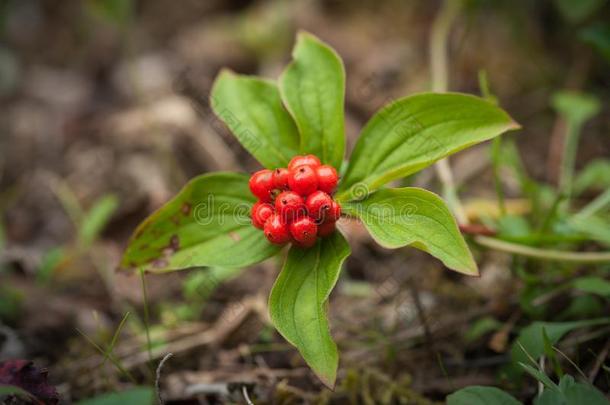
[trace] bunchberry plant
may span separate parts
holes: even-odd
[[[337,281],[343,261],[351,254],[349,245],[334,223],[341,215],[359,219],[378,243],[387,248],[410,246],[423,250],[440,260],[447,268],[469,275],[477,275],[477,267],[452,215],[442,199],[431,192],[418,188],[387,188],[388,183],[412,174],[457,151],[519,127],[503,110],[481,98],[459,93],[419,94],[393,101],[376,113],[365,126],[348,160],[344,163],[345,147],[344,114],[345,77],[342,60],[330,47],[308,33],[299,33],[292,60],[277,82],[223,71],[219,74],[212,89],[211,104],[215,113],[264,168],[251,176],[235,173],[214,173],[202,175],[191,180],[178,195],[144,221],[135,231],[122,261],[122,267],[140,271],[165,272],[194,267],[246,267],[285,252],[284,265],[270,293],[269,308],[272,322],[285,339],[295,346],[322,382],[330,388],[334,386],[338,364],[337,348],[331,337],[324,305]]]

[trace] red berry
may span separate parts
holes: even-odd
[[[251,213],[251,217],[253,225],[257,228],[262,229],[264,228],[264,225],[267,220],[274,212],[273,206],[268,203],[264,203],[259,201],[252,206]]]
[[[331,197],[326,193],[322,191],[318,190],[310,194],[307,198],[305,204],[308,214],[312,218],[318,220],[322,220],[327,217],[328,214],[332,207],[333,201]]]
[[[336,228],[336,222],[332,221],[328,222],[318,225],[318,236],[323,237],[328,236],[335,232]]]
[[[304,199],[298,194],[292,191],[284,191],[277,196],[275,202],[275,207],[277,212],[285,222],[289,222],[298,217],[306,214],[305,208]]]
[[[340,218],[341,214],[341,207],[339,203],[333,200],[332,203],[331,208],[328,213],[328,215],[326,219],[326,222],[331,222],[336,221]]]
[[[278,213],[273,213],[267,220],[264,226],[264,233],[266,237],[271,243],[278,244],[284,244],[290,241],[291,238],[288,226]]]
[[[303,165],[307,165],[315,168],[321,165],[319,158],[314,155],[308,154],[310,155],[298,155],[292,158],[288,165],[288,170],[292,170],[299,166]]]
[[[285,168],[278,168],[274,170],[273,175],[273,184],[274,188],[284,190],[288,189],[288,184],[289,170]]]
[[[314,169],[310,166],[306,165],[302,165],[290,170],[288,181],[290,189],[295,192],[301,195],[305,196],[312,193],[317,190],[318,184]]]
[[[316,242],[317,236],[317,231],[318,227],[314,221],[310,218],[305,216],[296,220],[290,224],[289,228],[292,236],[297,245],[304,247],[311,247]]]
[[[338,176],[337,172],[334,167],[327,165],[322,165],[315,169],[318,182],[318,188],[326,193],[331,194],[334,190],[337,185],[338,181]]]
[[[251,177],[249,181],[249,187],[252,193],[262,201],[267,202],[271,201],[271,192],[273,189],[273,172],[269,170],[264,169],[254,173]]]

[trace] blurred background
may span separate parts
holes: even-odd
[[[295,350],[274,331],[267,316],[266,299],[279,267],[273,260],[244,270],[213,269],[146,276],[146,300],[140,276],[114,272],[128,237],[139,222],[175,194],[192,175],[219,170],[253,172],[260,166],[213,116],[207,102],[211,84],[221,67],[275,79],[288,61],[297,29],[310,31],[334,47],[343,58],[347,71],[346,124],[349,150],[367,119],[389,100],[431,89],[430,52],[431,31],[442,30],[443,1],[251,0],[0,0],[0,360],[28,359],[10,370],[0,367],[0,384],[26,376],[37,383],[29,391],[47,403],[55,403],[54,386],[63,404],[127,389],[130,395],[150,395],[155,382],[155,367],[168,351],[175,355],[164,364],[160,385],[166,403],[245,403],[244,388],[256,404],[328,403],[333,404],[439,404],[453,391],[471,385],[498,385],[526,403],[538,393],[538,381],[523,373],[514,341],[523,332],[547,322],[545,346],[546,372],[554,379],[568,373],[607,393],[609,389],[610,311],[610,266],[607,260],[584,261],[579,254],[610,249],[610,2],[603,0],[467,0],[452,8],[447,34],[449,89],[489,97],[508,111],[524,128],[451,157],[454,181],[470,225],[465,231],[483,275],[476,279],[450,273],[438,261],[413,249],[390,251],[377,247],[359,224],[344,221],[342,227],[353,247],[329,307],[331,326],[342,355],[336,392],[323,388]],[[476,242],[482,232],[514,246],[536,248],[537,257]],[[403,182],[443,192],[433,167]],[[560,169],[574,155],[571,200],[566,204]],[[556,252],[572,253],[570,260],[556,260]],[[145,403],[124,398],[117,403]],[[147,335],[152,343],[150,363]]]

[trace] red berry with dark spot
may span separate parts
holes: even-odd
[[[331,197],[326,193],[322,191],[318,190],[310,194],[307,198],[305,204],[308,214],[312,218],[316,220],[322,220],[326,218],[332,207],[333,201]]]
[[[260,201],[253,205],[251,212],[251,217],[253,225],[257,228],[262,229],[264,228],[265,223],[270,216],[274,214],[274,209],[272,205],[268,203],[264,203]]]
[[[291,190],[301,195],[305,196],[310,194],[317,190],[318,186],[317,178],[314,170],[311,166],[305,165],[301,165],[290,170],[288,181],[289,186]]]
[[[298,217],[306,215],[305,204],[304,199],[298,194],[293,191],[284,191],[277,196],[275,202],[275,207],[277,212],[285,222],[289,222]]]
[[[282,190],[284,190],[288,189],[288,184],[289,170],[285,168],[278,168],[273,171],[273,184],[274,188]]]
[[[341,207],[339,203],[333,200],[331,206],[331,208],[328,213],[326,220],[327,222],[331,222],[336,221],[340,218],[341,214]]]
[[[335,232],[336,228],[336,222],[334,221],[330,221],[332,222],[328,222],[318,225],[318,236],[323,237],[329,236],[330,235]]]
[[[321,165],[321,161],[314,155],[310,154],[308,155],[298,155],[292,158],[288,165],[288,170],[292,170],[299,166],[303,165],[307,165],[315,168]]]
[[[317,231],[318,227],[314,221],[314,220],[306,216],[298,219],[291,223],[289,227],[291,234],[296,244],[302,247],[311,247],[316,242],[317,236]]]
[[[273,213],[267,220],[264,227],[264,233],[266,237],[271,243],[278,244],[284,244],[290,241],[291,239],[289,228],[286,222],[282,220],[281,216],[277,213]]]
[[[318,189],[330,194],[332,193],[337,185],[338,181],[338,175],[336,170],[334,167],[327,165],[322,165],[315,169],[318,182]]]
[[[264,169],[254,173],[251,177],[249,181],[249,187],[252,193],[262,201],[267,202],[271,201],[272,197],[271,192],[273,189],[273,172],[270,170]]]

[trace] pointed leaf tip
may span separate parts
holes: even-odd
[[[307,249],[291,248],[283,268],[272,289],[269,299],[269,309],[272,322],[283,337],[296,347],[321,382],[330,389],[334,389],[338,364],[338,350],[330,334],[325,304],[338,279],[342,264],[351,251],[344,237],[338,231],[333,235],[320,239],[314,247]]]
[[[339,199],[348,200],[355,198],[350,190],[355,184],[360,184],[372,191],[391,181],[417,172],[443,158],[473,145],[493,138],[507,131],[521,128],[507,113],[495,105],[481,98],[466,94],[454,93],[422,93],[400,99],[390,103],[378,111],[365,126],[354,148],[347,170],[338,190]]]
[[[284,103],[296,123],[300,136],[300,152],[316,154],[324,163],[339,168],[343,160],[345,148],[344,109],[345,87],[345,70],[340,56],[328,45],[313,35],[304,31],[298,31],[297,40],[292,52],[293,60],[286,68],[280,77],[279,82],[281,96]]]
[[[364,200],[349,202],[343,204],[344,211],[359,218],[363,223],[375,241],[384,247],[393,249],[411,245],[432,255],[442,261],[445,266],[460,273],[471,276],[479,275],[477,265],[461,233],[453,216],[442,199],[432,192],[420,188],[408,187],[395,189],[383,189],[368,195]]]

